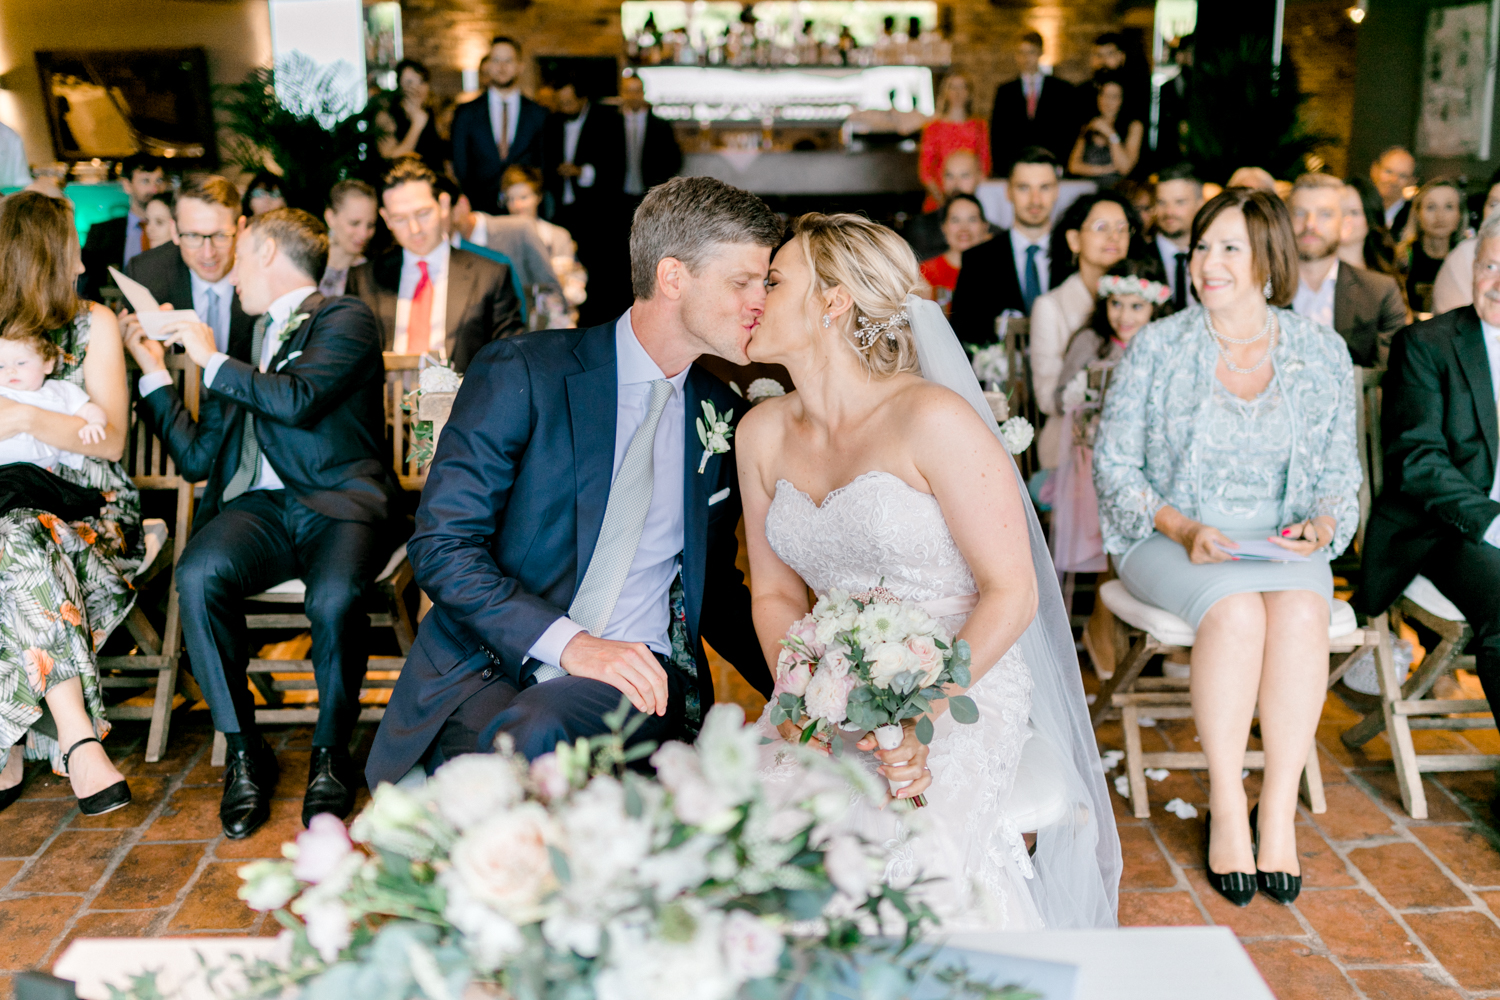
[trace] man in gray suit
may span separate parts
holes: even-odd
[[[1409,322],[1398,284],[1390,277],[1338,260],[1338,246],[1352,220],[1347,219],[1342,209],[1343,181],[1326,174],[1305,174],[1295,183],[1289,202],[1298,244],[1300,284],[1292,305],[1294,311],[1334,329],[1346,340],[1354,364],[1366,367],[1385,367],[1394,333]]]

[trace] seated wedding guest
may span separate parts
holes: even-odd
[[[82,418],[10,400],[0,401],[0,440],[28,434],[42,445],[84,456],[76,469],[59,463],[54,473],[66,488],[93,490],[93,514],[69,520],[50,512],[38,496],[0,513],[5,567],[0,599],[0,810],[21,795],[24,760],[48,760],[54,773],[67,776],[82,813],[95,816],[130,803],[130,789],[97,740],[111,731],[96,662],[96,647],[125,617],[137,598],[124,567],[137,565],[141,551],[127,551],[127,539],[138,539],[141,519],[139,493],[119,461],[125,449],[129,402],[119,330],[114,315],[104,306],[81,301],[74,290],[83,271],[71,202],[23,191],[0,200],[0,313],[0,336],[6,343],[43,337],[61,351],[50,376],[83,391],[108,417],[102,441],[81,441]]]
[[[922,262],[920,272],[928,287],[926,297],[932,298],[942,306],[945,314],[950,313],[953,291],[958,279],[963,255],[965,251],[991,238],[990,228],[978,199],[968,195],[956,195],[948,201],[943,210],[943,233],[949,248],[945,253]]]
[[[1092,476],[1094,442],[1103,396],[1090,389],[1090,373],[1116,366],[1137,333],[1149,323],[1176,312],[1159,261],[1149,258],[1141,260],[1126,259],[1115,265],[1099,280],[1097,301],[1090,320],[1069,341],[1058,383],[1056,409],[1063,416],[1062,453],[1056,475],[1050,477],[1042,498],[1052,507],[1050,540],[1058,572],[1103,572],[1107,567]]]
[[[1078,121],[1075,89],[1070,83],[1043,72],[1040,62],[1044,49],[1044,40],[1038,32],[1031,31],[1022,35],[1014,51],[1018,78],[998,86],[993,99],[989,131],[991,169],[998,176],[1008,176],[1012,166],[1020,156],[1035,147],[1044,148],[1058,163],[1066,158],[1074,143]]]
[[[479,69],[486,89],[478,99],[457,106],[452,121],[452,159],[455,175],[476,210],[496,214],[500,208],[502,174],[512,165],[541,168],[542,162],[541,136],[549,110],[520,94],[521,45],[509,37],[497,36]]]
[[[634,220],[631,267],[638,298],[619,321],[580,331],[551,331],[490,345],[474,360],[432,466],[408,549],[419,587],[433,599],[371,747],[366,773],[370,786],[400,779],[420,764],[430,773],[453,756],[491,750],[500,731],[532,759],[566,741],[607,731],[600,718],[627,697],[643,718],[635,739],[691,739],[696,719],[715,699],[702,639],[707,638],[760,692],[770,693],[771,681],[750,615],[750,596],[734,558],[740,503],[735,462],[703,452],[690,423],[703,400],[733,415],[743,402],[693,360],[706,348],[743,361],[747,322],[763,312],[770,250],[781,241],[785,225],[758,198],[707,177],[674,178],[650,192]]]
[[[990,175],[990,143],[986,121],[971,115],[973,93],[969,78],[960,73],[951,73],[943,80],[936,104],[936,115],[922,127],[919,147],[918,178],[928,193],[922,209],[924,213],[936,210],[944,201],[947,192],[943,174],[949,158],[960,150],[968,151],[978,159],[980,178]]]
[[[162,243],[152,240],[146,230],[147,206],[152,197],[169,189],[169,184],[162,162],[144,154],[126,158],[122,166],[119,183],[121,190],[130,198],[127,214],[120,218],[96,222],[89,228],[83,251],[83,258],[85,267],[84,294],[86,298],[97,299],[101,289],[115,284],[107,271],[110,266],[122,270],[136,255]]]
[[[1115,189],[1124,196],[1136,210],[1141,221],[1143,234],[1149,235],[1155,232],[1156,218],[1156,203],[1157,195],[1154,182],[1149,179],[1137,180],[1126,178],[1116,184]]]
[[[1295,239],[1286,205],[1273,195],[1236,186],[1209,201],[1194,219],[1191,275],[1200,303],[1142,330],[1114,371],[1095,443],[1094,476],[1104,541],[1122,583],[1136,598],[1174,614],[1197,631],[1191,654],[1191,701],[1211,781],[1206,858],[1208,881],[1237,905],[1248,905],[1258,888],[1277,902],[1291,902],[1301,889],[1295,827],[1298,788],[1326,695],[1329,623],[1334,591],[1330,560],[1345,549],[1358,526],[1361,477],[1355,430],[1356,389],[1347,347],[1335,333],[1287,309],[1297,281]],[[1241,768],[1257,704],[1265,764],[1258,806],[1249,815]],[[1302,561],[1268,561],[1260,553]]]
[[[1097,115],[1086,123],[1075,141],[1068,163],[1069,174],[1093,179],[1103,188],[1108,188],[1133,171],[1139,161],[1144,133],[1144,122],[1125,112],[1125,93],[1123,80],[1115,76],[1107,74],[1096,77],[1094,83]]]
[[[1342,203],[1345,214],[1352,224],[1339,245],[1339,257],[1343,261],[1391,276],[1397,275],[1395,264],[1395,244],[1384,224],[1383,208],[1378,191],[1368,179],[1358,177],[1347,180]]]
[[[512,167],[507,170],[502,182],[504,203],[510,217],[524,220],[530,225],[547,249],[553,271],[561,282],[568,302],[575,307],[585,300],[587,275],[576,259],[576,246],[571,235],[565,228],[539,217],[538,211],[542,201],[541,171],[530,167]]]
[[[1405,304],[1394,278],[1339,261],[1336,250],[1348,223],[1343,213],[1344,182],[1328,174],[1305,174],[1296,181],[1288,203],[1297,240],[1300,279],[1291,309],[1319,324],[1333,329],[1344,338],[1354,364],[1366,367],[1384,367],[1393,334],[1408,323]]]
[[[450,155],[450,144],[439,132],[436,109],[431,90],[431,72],[422,62],[407,58],[397,63],[395,70],[399,91],[384,97],[384,106],[375,114],[375,125],[382,131],[377,145],[380,156],[387,161],[393,161],[414,155],[436,173],[442,175]]]
[[[1127,256],[1142,258],[1138,219],[1132,206],[1116,192],[1106,191],[1082,197],[1069,207],[1058,227],[1066,248],[1060,253],[1054,233],[1053,263],[1065,254],[1076,261],[1077,270],[1036,301],[1030,317],[1030,357],[1033,393],[1038,407],[1046,417],[1037,440],[1038,460],[1043,471],[1055,468],[1062,457],[1062,428],[1057,393],[1067,346],[1095,309],[1099,278]]]
[[[1268,194],[1277,195],[1276,180],[1268,171],[1262,168],[1253,166],[1247,166],[1236,169],[1230,176],[1225,187],[1243,187],[1261,191]]]
[[[148,238],[151,246],[161,246],[175,241],[177,236],[174,214],[176,195],[170,189],[152,196],[146,205],[146,210],[143,241]]]
[[[1497,477],[1496,385],[1500,385],[1500,215],[1493,215],[1480,226],[1473,276],[1472,303],[1399,331],[1392,346],[1389,369],[1382,384],[1385,443],[1385,485],[1370,514],[1362,556],[1365,577],[1358,592],[1359,612],[1373,615],[1384,612],[1418,574],[1425,576],[1460,610],[1474,633],[1475,669],[1493,712],[1500,704],[1500,504],[1500,481]],[[1500,816],[1499,797],[1491,802],[1491,814]]]
[[[482,253],[509,265],[520,295],[525,299],[527,293],[561,293],[561,286],[554,272],[545,246],[528,219],[509,215],[490,215],[471,210],[466,194],[458,194],[454,200],[451,214],[452,246]]]
[[[1193,218],[1204,203],[1203,183],[1194,175],[1193,168],[1186,163],[1163,169],[1158,175],[1156,190],[1155,217],[1157,229],[1154,239],[1154,248],[1163,266],[1175,310],[1185,309],[1191,297],[1191,283],[1186,272],[1191,252],[1190,235]]]
[[[1431,313],[1433,309],[1433,288],[1441,264],[1448,254],[1467,234],[1464,195],[1459,181],[1449,178],[1439,178],[1424,184],[1411,201],[1411,209],[1396,252],[1396,263],[1403,277],[1408,302],[1414,313]]]
[[[1381,201],[1381,225],[1394,237],[1403,232],[1406,227],[1412,205],[1405,192],[1417,182],[1416,159],[1405,147],[1397,145],[1384,149],[1372,163],[1369,172],[1369,180],[1376,190]]]
[[[286,201],[282,194],[280,177],[268,171],[263,171],[254,175],[246,189],[241,204],[241,214],[248,220],[267,212],[286,207]]]
[[[147,250],[132,260],[123,273],[144,285],[160,304],[196,311],[199,318],[213,329],[218,349],[241,360],[249,358],[253,320],[243,309],[231,277],[235,261],[235,239],[241,219],[240,195],[233,183],[222,177],[210,175],[185,183],[176,196],[174,207],[176,242]],[[129,339],[134,318],[128,311],[120,316],[122,334]]]
[[[439,191],[437,176],[418,160],[399,161],[382,181],[380,214],[399,246],[383,256],[351,269],[346,293],[360,297],[373,311],[384,350],[399,354],[432,354],[462,373],[473,356],[488,342],[525,331],[520,302],[507,266],[449,245],[450,196]]]
[[[304,580],[312,640],[310,656],[318,690],[318,712],[302,810],[303,825],[321,811],[347,816],[358,784],[348,750],[367,662],[368,617],[361,598],[404,533],[394,514],[399,492],[384,441],[384,377],[377,326],[367,307],[355,298],[322,296],[315,285],[327,266],[328,239],[316,218],[297,209],[277,209],[251,219],[237,241],[235,280],[248,308],[257,314],[251,362],[218,351],[212,329],[184,319],[164,328],[204,370],[197,419],[186,408],[163,364],[163,346],[134,329],[127,344],[141,369],[139,412],[164,441],[182,476],[207,482],[195,516],[192,535],[175,569],[186,650],[218,731],[225,734],[229,750],[219,814],[225,837],[244,839],[267,820],[279,770],[275,755],[261,738],[246,674],[250,654],[244,599],[294,577]]]
[[[328,263],[319,283],[319,291],[326,296],[337,296],[345,294],[350,269],[367,261],[364,252],[375,235],[377,219],[377,195],[372,186],[360,180],[346,180],[338,183],[330,190],[328,207],[324,210],[324,220],[328,228],[329,250]]]
[[[901,235],[911,246],[918,261],[938,256],[949,249],[942,231],[944,213],[940,207],[909,219],[901,230]],[[960,194],[973,196],[984,177],[979,158],[972,150],[960,149],[951,154],[943,164],[941,189],[946,199]]]
[[[964,252],[952,300],[952,325],[960,341],[981,345],[997,341],[996,319],[1007,309],[1028,316],[1036,300],[1051,288],[1051,262],[1052,218],[1059,191],[1057,160],[1043,147],[1031,147],[1018,155],[1009,172],[1007,186],[1015,217],[1010,230],[999,230],[993,238]]]
[[[1461,306],[1472,304],[1473,285],[1472,275],[1478,240],[1477,235],[1465,239],[1452,249],[1444,260],[1434,284],[1432,310],[1435,315],[1444,313]],[[1500,209],[1500,170],[1496,170],[1490,177],[1480,222],[1486,221]]]

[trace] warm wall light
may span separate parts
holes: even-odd
[[[1345,13],[1354,24],[1360,24],[1365,19],[1368,9],[1368,0],[1360,0],[1355,5],[1348,8]]]

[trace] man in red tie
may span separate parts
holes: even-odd
[[[400,248],[350,270],[347,294],[358,296],[370,306],[380,324],[384,349],[395,354],[426,355],[463,371],[474,354],[488,342],[524,331],[519,301],[507,265],[452,246],[449,241],[451,207],[449,194],[439,191],[434,173],[418,161],[401,161],[383,179],[380,212]]]
[[[1011,166],[1023,150],[1035,146],[1045,148],[1060,162],[1065,161],[1078,131],[1080,116],[1073,86],[1042,71],[1044,43],[1040,34],[1033,31],[1022,35],[1014,52],[1018,78],[999,86],[994,98],[991,122],[991,168],[999,178],[1007,176]]]

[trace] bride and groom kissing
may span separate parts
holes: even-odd
[[[540,332],[491,343],[471,362],[431,469],[408,550],[418,583],[432,600],[368,756],[370,786],[490,748],[502,732],[529,758],[606,729],[603,719],[625,697],[645,718],[634,740],[691,739],[714,696],[704,639],[765,696],[784,633],[809,611],[809,594],[883,586],[902,599],[925,603],[973,652],[969,695],[981,710],[978,724],[956,727],[940,703],[931,712],[935,735],[925,746],[910,725],[899,747],[879,751],[868,734],[848,751],[930,805],[921,811],[867,810],[844,821],[891,848],[890,880],[927,879],[923,892],[948,927],[1009,928],[1113,926],[1120,853],[1062,599],[1036,517],[964,353],[937,307],[910,295],[920,280],[914,255],[896,234],[857,215],[808,215],[786,227],[756,196],[708,178],[677,178],[652,190],[635,214],[629,243],[634,306],[616,322],[590,329]],[[1041,830],[1018,830],[1005,806],[1029,740],[1048,745],[1063,817]],[[700,356],[784,364],[796,390],[754,408],[694,362]],[[736,565],[743,512],[751,587]],[[776,739],[764,747],[767,780],[776,780]]]

